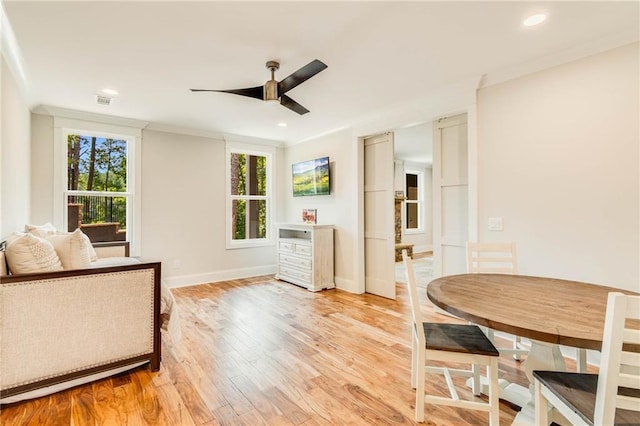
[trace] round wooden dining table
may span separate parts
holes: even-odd
[[[461,274],[437,278],[429,283],[427,289],[428,298],[437,306],[454,315],[493,329],[540,341],[587,349],[601,350],[603,330],[608,293],[614,291],[630,294],[635,293],[610,287],[559,279],[519,275],[497,274]]]
[[[426,288],[429,301],[450,314],[491,329],[531,339],[531,348],[525,360],[525,373],[532,382],[532,370],[567,370],[559,345],[600,351],[601,348],[608,293],[617,292],[628,294],[638,294],[632,292],[611,287],[553,278],[503,274],[479,274],[475,273],[445,276],[432,280]],[[523,407],[514,424],[525,424],[529,422],[533,403],[532,398],[526,399],[531,391],[513,390],[518,385],[511,385],[505,388],[505,399]],[[523,394],[526,402],[523,404]]]

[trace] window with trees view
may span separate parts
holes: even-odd
[[[269,215],[270,189],[269,185],[270,177],[270,155],[234,151],[230,151],[228,155],[230,216],[230,224],[231,242],[267,240],[269,235]]]
[[[405,208],[406,215],[405,218],[405,231],[417,231],[422,229],[421,217],[423,197],[422,194],[422,172],[412,171],[407,171],[405,174],[405,195],[406,193]]]
[[[79,228],[94,242],[128,240],[127,231],[130,193],[128,189],[128,141],[123,139],[68,133],[66,137],[67,159],[67,189],[65,195],[67,203],[67,226],[69,232]]]

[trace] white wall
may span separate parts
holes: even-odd
[[[283,206],[277,220],[282,223],[302,223],[301,213],[304,208],[316,208],[318,224],[331,224],[335,225],[334,236],[334,265],[336,287],[350,291],[357,291],[354,253],[357,242],[357,215],[354,209],[357,197],[357,181],[354,164],[353,145],[355,141],[350,130],[344,130],[330,135],[289,147],[285,150],[280,168],[282,181],[281,182]],[[293,163],[323,157],[330,156],[331,195],[324,196],[293,197],[291,183],[291,167]]]
[[[478,94],[478,120],[479,236],[481,241],[514,241],[518,244],[520,273],[572,279],[640,291],[639,211],[639,47],[636,43],[480,90]],[[487,231],[488,217],[503,217],[504,232]]]
[[[225,142],[217,139],[146,130],[143,133],[142,160],[142,237],[143,257],[156,258],[163,261],[163,276],[173,285],[192,284],[271,273],[275,273],[275,246],[227,250],[225,234],[226,213],[225,208]],[[175,268],[177,260],[180,265],[179,269]]]
[[[31,186],[30,169],[30,113],[23,94],[3,56],[2,58],[0,95],[1,99],[0,114],[0,126],[1,130],[0,149],[1,164],[0,169],[1,180],[0,187],[0,237],[4,237],[17,230],[23,231],[25,223],[30,222],[30,190]]]
[[[142,136],[141,213],[141,258],[162,261],[163,276],[171,286],[187,285],[266,274],[275,273],[275,245],[257,248],[226,250],[225,240],[225,142],[221,139],[143,129]],[[50,222],[54,216],[52,195],[54,130],[52,116],[32,113],[32,131],[33,223]]]
[[[31,177],[32,181],[31,196],[31,205],[32,209],[31,216],[33,224],[40,224],[53,221],[53,158],[54,154],[53,133],[53,117],[39,114],[31,114]]]

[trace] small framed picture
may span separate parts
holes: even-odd
[[[302,212],[302,219],[304,223],[309,224],[316,224],[317,222],[317,209],[303,209]]]
[[[395,196],[398,197],[404,197],[404,191],[395,191]]]

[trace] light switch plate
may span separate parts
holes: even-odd
[[[488,229],[491,231],[503,231],[503,219],[500,217],[489,217],[488,220]]]

